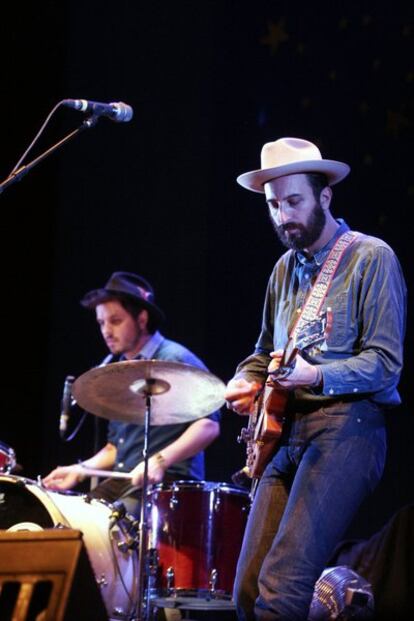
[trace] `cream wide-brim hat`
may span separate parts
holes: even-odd
[[[323,159],[317,146],[306,140],[288,137],[279,139],[273,142],[266,143],[263,147],[261,153],[261,169],[242,174],[237,177],[237,181],[242,187],[258,193],[264,193],[264,183],[282,176],[300,173],[321,173],[326,175],[329,185],[333,185],[344,179],[350,173],[350,168],[347,164],[338,161]]]

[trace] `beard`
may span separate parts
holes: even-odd
[[[279,239],[286,248],[296,250],[303,250],[313,245],[319,238],[324,228],[326,221],[326,215],[319,202],[316,202],[305,226],[297,222],[291,222],[285,225],[278,225],[272,220],[272,224]]]

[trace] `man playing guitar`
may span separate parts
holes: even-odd
[[[272,223],[280,240],[288,249],[278,260],[270,277],[266,294],[261,331],[253,354],[240,363],[225,392],[228,406],[239,414],[252,415],[257,404],[257,395],[271,373],[279,368],[289,338],[299,338],[303,330],[322,313],[332,308],[332,329],[323,341],[316,346],[298,351],[288,373],[273,374],[275,387],[287,393],[282,434],[259,480],[246,529],[235,580],[234,596],[240,621],[307,620],[315,584],[360,505],[381,479],[386,453],[384,411],[401,402],[397,389],[401,371],[405,323],[406,289],[399,262],[391,248],[383,240],[350,231],[346,223],[331,214],[332,186],[347,177],[349,165],[336,161],[323,159],[318,148],[308,141],[295,138],[283,138],[263,146],[261,169],[238,176],[238,182],[245,188],[265,195]]]

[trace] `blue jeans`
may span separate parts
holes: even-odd
[[[363,500],[377,484],[383,472],[386,452],[386,437],[383,415],[377,406],[368,400],[350,403],[341,402],[306,413],[295,413],[290,419],[291,426],[274,457],[267,467],[260,481],[248,520],[235,578],[234,596],[239,621],[307,620],[315,583],[326,566],[336,546]]]

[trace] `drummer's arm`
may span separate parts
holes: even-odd
[[[44,486],[51,489],[62,490],[67,490],[72,488],[83,481],[85,477],[80,471],[79,464],[74,464],[69,466],[59,466],[50,472],[42,481]],[[100,451],[90,458],[82,462],[82,465],[88,467],[109,470],[114,466],[116,458],[117,449],[112,443],[107,443]]]
[[[170,466],[193,456],[204,449],[218,437],[220,429],[218,422],[207,418],[203,418],[197,420],[188,427],[179,438],[165,447],[159,452],[148,460],[148,474],[150,483],[157,483],[163,480],[165,472]],[[131,471],[133,484],[139,486],[142,484],[143,472],[143,466],[142,461],[138,466]]]
[[[203,450],[217,438],[220,430],[218,422],[207,418],[203,418],[197,420],[189,426],[179,438],[169,445],[162,449],[160,453],[165,463],[165,469],[176,463],[191,457]]]
[[[90,458],[82,462],[82,465],[91,468],[111,470],[115,464],[116,460],[117,450],[115,445],[109,442],[103,447],[103,448]]]

